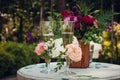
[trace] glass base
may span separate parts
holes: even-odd
[[[55,72],[54,70],[47,69],[43,69],[45,70],[41,70],[40,72],[46,74],[56,73]]]
[[[60,76],[67,76],[76,75],[76,73],[69,70],[65,70],[65,71],[59,73]]]
[[[55,73],[55,71],[50,68],[50,65],[51,59],[45,59],[45,64],[46,68],[45,69],[40,71],[41,73],[48,74]]]

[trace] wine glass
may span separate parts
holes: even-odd
[[[65,48],[65,45],[72,43],[73,37],[73,22],[71,21],[67,22],[66,23],[64,22],[63,21],[62,30],[62,34],[63,44]]]
[[[42,34],[43,40],[46,41],[51,40],[49,39],[54,37],[52,26],[53,24],[53,22],[49,21],[41,21],[40,26],[41,24]]]
[[[45,64],[46,68],[43,70],[41,70],[41,73],[50,74],[54,72],[54,71],[50,69],[50,65],[51,59],[46,59],[45,57],[45,61],[46,65]]]
[[[71,44],[73,40],[73,28],[74,22],[73,21],[69,21],[67,22],[63,22],[62,29],[62,35],[63,43],[64,49],[67,44]],[[76,73],[70,71],[69,66],[70,68],[71,61],[69,57],[67,56],[65,56],[66,62],[66,67],[65,71],[64,71],[59,74],[66,76],[72,75]]]
[[[45,40],[46,44],[49,40],[51,43],[51,38],[53,41],[54,34],[53,33],[52,26],[53,22],[47,21],[41,21],[40,25],[42,30],[42,37],[44,42]],[[41,71],[43,73],[49,74],[54,72],[53,71],[53,70],[50,69],[50,64],[52,55],[51,57],[51,53],[52,54],[50,50],[47,50],[46,56],[44,57],[46,65],[46,69]]]

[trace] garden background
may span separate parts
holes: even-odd
[[[37,60],[39,60],[37,56],[33,51],[34,51],[34,48],[39,41],[41,41],[41,33],[40,29],[39,24],[42,19],[48,20],[52,19],[56,20],[56,21],[60,19],[60,14],[63,10],[68,9],[66,10],[71,10],[73,6],[78,5],[80,6],[82,11],[85,12],[88,10],[88,12],[90,11],[97,10],[98,15],[95,15],[97,19],[100,24],[101,28],[102,28],[106,29],[108,24],[110,23],[117,22],[119,23],[120,21],[120,0],[16,0],[0,0],[0,76],[1,78],[4,77],[11,75],[15,75],[17,70],[22,67],[26,65],[38,63],[39,61]],[[107,48],[103,49],[104,54],[100,55],[101,56],[97,59],[94,59],[94,61],[107,62],[107,63],[120,64],[120,49],[119,47],[115,47],[119,44],[120,44],[120,35],[116,36],[114,36],[114,32],[110,32],[112,33],[106,34],[107,36],[105,40],[109,42],[103,47],[107,46]],[[57,29],[58,28],[54,28],[54,31],[55,29],[56,33],[60,31],[56,31]],[[60,36],[58,33],[58,35],[54,37],[58,37]],[[104,35],[100,34],[102,35],[104,39]],[[102,45],[104,44],[102,43],[101,43]]]

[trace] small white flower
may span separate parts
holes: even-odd
[[[48,46],[49,45],[45,44],[44,49],[47,50],[48,50]]]
[[[60,55],[60,52],[65,52],[65,50],[63,46],[60,46],[58,47],[53,50],[52,51],[52,57],[54,58]],[[64,56],[61,57],[64,58]]]
[[[47,41],[46,44],[48,47],[51,46],[51,41]]]
[[[53,42],[53,40],[54,39],[50,38],[50,41]]]

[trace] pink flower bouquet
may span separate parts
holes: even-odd
[[[42,42],[40,43],[36,46],[34,51],[37,55],[41,55],[42,53],[42,51],[43,53],[45,49],[44,45],[45,47],[45,42]]]
[[[51,59],[52,57],[52,51],[55,49],[53,40],[52,39],[49,41],[45,42],[41,42],[38,44],[37,45],[35,48],[34,52],[39,56],[44,59]]]

